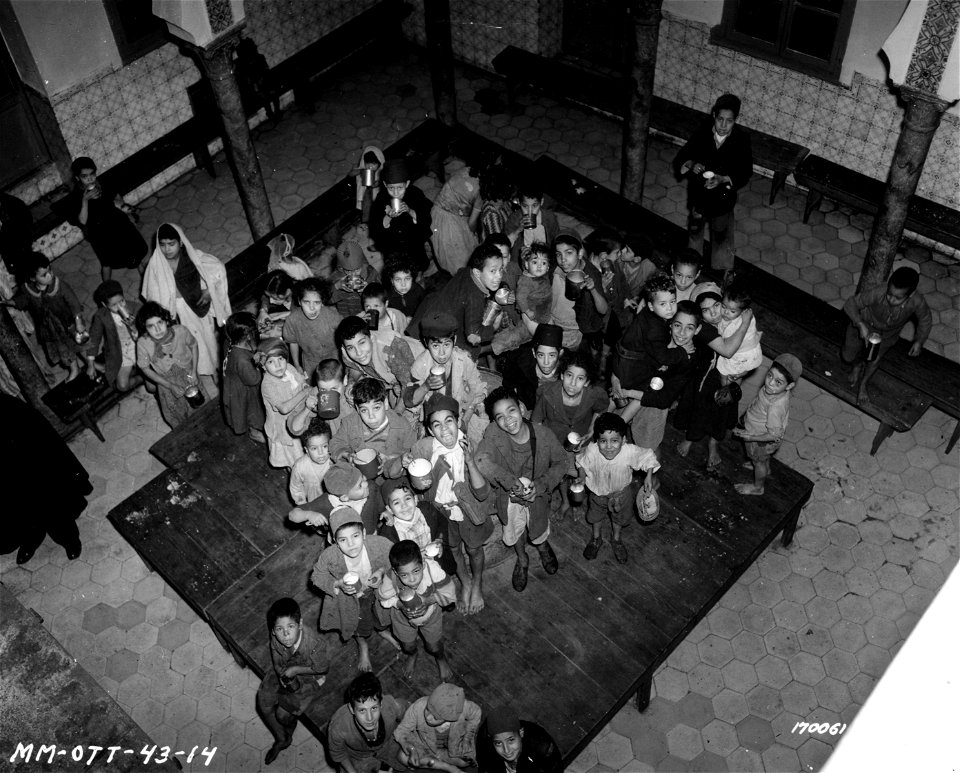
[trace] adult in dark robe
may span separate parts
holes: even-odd
[[[86,471],[60,436],[40,412],[17,398],[0,393],[0,409],[5,421],[4,431],[0,436],[0,456],[4,461],[0,478],[7,493],[5,525],[0,532],[0,554],[18,550],[16,562],[22,564],[30,560],[47,535],[64,548],[69,559],[79,558],[82,546],[76,521],[87,505],[86,498],[93,490]]]

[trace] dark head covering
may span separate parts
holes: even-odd
[[[426,402],[424,408],[424,417],[429,420],[430,416],[434,413],[441,410],[447,410],[451,412],[455,418],[459,417],[460,407],[458,402],[453,398],[441,393],[434,393]]]
[[[457,322],[452,315],[441,311],[428,314],[421,320],[420,324],[421,336],[424,338],[441,338],[452,337],[456,332],[458,328]]]
[[[499,706],[487,715],[487,729],[491,738],[501,733],[510,732],[519,732],[521,726],[519,718],[515,711],[506,706]]]
[[[542,345],[561,349],[563,340],[563,330],[559,326],[551,324],[539,324],[535,332],[533,338],[533,347],[535,348]]]
[[[385,162],[381,175],[381,179],[385,185],[404,183],[411,180],[411,175],[409,165],[406,159],[400,158],[398,159],[390,159]]]

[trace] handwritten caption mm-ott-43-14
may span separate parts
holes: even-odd
[[[136,755],[142,758],[142,765],[161,764],[176,759],[190,764],[195,758],[202,759],[204,767],[208,766],[217,752],[217,747],[199,749],[196,745],[189,750],[174,750],[168,746],[146,745],[139,751],[119,746],[78,745],[71,747],[59,747],[55,744],[42,744],[35,747],[34,743],[25,744],[19,741],[9,761],[13,763],[21,762],[28,763],[32,761],[41,762],[45,760],[47,764],[51,764],[56,760],[69,761],[88,766],[96,762],[110,765],[117,757]]]

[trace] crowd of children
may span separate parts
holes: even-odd
[[[317,534],[317,559],[309,581],[324,596],[319,628],[356,641],[360,674],[330,724],[330,753],[343,770],[377,770],[381,764],[458,770],[484,758],[483,770],[516,770],[521,753],[537,756],[547,769],[558,769],[558,751],[544,730],[504,709],[480,725],[481,711],[455,685],[444,642],[444,615],[484,611],[485,546],[496,534],[515,554],[512,587],[521,593],[528,583],[530,543],[548,576],[561,568],[549,537],[571,513],[587,523],[583,558],[594,561],[608,539],[616,563],[630,561],[622,530],[656,515],[658,454],[671,408],[684,457],[706,436],[708,472],[721,465],[720,442],[731,433],[742,441],[753,480],[736,485],[741,495],[761,495],[788,423],[790,394],[803,373],[798,357],[782,353],[769,368],[756,397],[740,415],[741,381],[762,366],[761,334],[745,282],[729,271],[720,284],[702,278],[701,254],[688,248],[658,266],[648,241],[599,228],[586,236],[561,228],[534,180],[512,185],[503,167],[471,167],[452,179],[435,205],[415,185],[406,160],[386,160],[377,147],[364,148],[357,177],[358,238],[337,245],[331,264],[300,261],[287,235],[272,241],[270,266],[257,307],[231,314],[222,263],[192,247],[179,226],[161,225],[145,276],[142,306],[125,296],[117,281],[105,281],[93,295],[97,308],[88,331],[77,297],[39,254],[19,260],[21,287],[9,304],[29,311],[48,359],[90,379],[101,376],[122,392],[144,383],[156,393],[164,419],[175,428],[208,396],[217,373],[223,418],[233,432],[265,445],[268,464],[287,470],[292,522]],[[291,727],[318,693],[327,665],[294,600],[276,602],[268,613],[274,667],[256,699],[276,739],[267,763],[289,744]],[[845,308],[852,322],[842,351],[863,400],[876,363],[864,361],[868,345],[888,349],[909,317],[918,318],[914,355],[929,331],[929,316],[912,269],[899,269],[887,288],[852,297]],[[384,694],[374,676],[368,641],[375,631],[401,652],[405,675],[413,674],[422,640],[442,683],[433,694],[410,705]]]

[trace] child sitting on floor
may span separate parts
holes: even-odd
[[[293,289],[294,283],[287,273],[278,270],[268,274],[260,304],[257,319],[258,332],[262,338],[270,338],[281,337],[285,321],[290,316],[293,306]]]
[[[463,687],[444,682],[434,689],[430,696],[421,697],[411,704],[394,733],[394,737],[402,749],[399,755],[400,762],[414,769],[429,768],[453,773],[461,769],[472,769],[476,755],[476,739],[482,716],[481,708],[473,702],[465,699]]]
[[[552,306],[552,287],[549,275],[550,269],[550,251],[548,245],[541,243],[534,243],[530,247],[522,249],[520,261],[524,270],[517,281],[516,294],[516,307],[520,314],[519,324],[508,327],[495,334],[492,345],[493,353],[498,354],[513,350],[530,340],[539,325],[550,322]]]
[[[291,468],[303,454],[302,445],[287,431],[286,420],[288,415],[305,402],[315,405],[316,399],[303,374],[289,362],[289,351],[281,339],[274,338],[261,341],[254,359],[264,372],[261,388],[261,393],[266,411],[265,431],[269,452],[270,466]]]
[[[356,413],[346,416],[331,441],[330,450],[331,456],[337,461],[353,461],[357,452],[365,448],[371,448],[377,451],[380,465],[380,475],[385,478],[396,478],[403,474],[401,458],[417,441],[416,431],[404,417],[388,408],[386,390],[382,381],[372,378],[362,378],[354,386],[353,397]]]
[[[221,406],[226,423],[237,436],[246,433],[254,442],[265,443],[266,439],[263,430],[266,416],[261,393],[262,374],[254,359],[258,343],[256,320],[250,312],[235,312],[227,319],[224,330],[229,347],[222,366],[223,378]]]
[[[372,282],[363,289],[361,296],[362,311],[361,316],[366,319],[371,330],[390,330],[402,336],[410,322],[410,318],[402,312],[390,307],[386,290],[380,282]]]
[[[385,574],[377,592],[380,605],[388,610],[393,634],[400,643],[404,658],[402,673],[407,680],[413,677],[419,653],[417,642],[418,632],[423,638],[426,651],[436,659],[441,680],[449,679],[454,675],[445,655],[443,636],[443,607],[454,602],[456,595],[454,582],[434,559],[424,556],[416,542],[406,539],[393,545],[388,553],[392,571]]]
[[[754,482],[735,484],[736,491],[745,495],[763,495],[766,478],[769,474],[770,459],[780,447],[789,419],[789,397],[802,373],[802,364],[796,356],[785,352],[775,359],[768,370],[762,387],[742,418],[743,429],[734,429],[733,434],[744,441],[746,453],[754,469]]]
[[[757,330],[755,316],[743,317],[744,311],[749,308],[751,299],[747,290],[742,283],[734,278],[723,290],[721,319],[718,326],[719,334],[726,340],[735,335],[742,325],[747,324],[747,330],[738,349],[731,357],[718,357],[717,369],[721,377],[721,384],[726,385],[733,381],[739,382],[762,363],[762,353],[760,343],[761,334]]]
[[[362,672],[372,671],[368,641],[374,630],[399,650],[399,644],[384,624],[378,619],[375,608],[375,591],[389,567],[389,552],[392,545],[387,539],[374,535],[368,536],[357,512],[351,507],[341,506],[330,512],[328,529],[336,542],[321,553],[311,573],[311,583],[325,595],[319,622],[320,630],[337,630],[343,639],[354,638],[358,654],[358,669]]]
[[[584,484],[588,493],[586,519],[592,528],[592,537],[582,553],[587,560],[595,559],[602,544],[603,524],[609,519],[612,531],[611,543],[616,561],[622,564],[627,562],[628,555],[621,539],[622,528],[630,524],[636,515],[637,486],[635,480],[635,472],[643,470],[646,474],[643,487],[648,491],[652,490],[653,474],[660,466],[654,453],[649,449],[640,447],[626,441],[628,429],[622,418],[612,413],[604,413],[595,420],[592,442],[576,456],[576,464],[579,469],[578,481]]]
[[[358,518],[370,534],[376,533],[378,522],[384,507],[379,487],[376,483],[370,481],[353,465],[348,462],[338,462],[331,465],[325,474],[322,482],[323,490],[319,496],[292,509],[287,518],[293,523],[304,523],[322,533],[327,526],[330,514],[338,507],[345,506],[352,508],[359,514]]]
[[[305,454],[296,461],[291,470],[288,487],[291,498],[297,506],[318,498],[323,492],[322,484],[324,476],[331,466],[329,447],[331,432],[329,425],[322,419],[314,419],[300,438]]]

